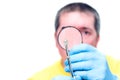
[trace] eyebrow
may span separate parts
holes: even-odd
[[[92,29],[88,27],[84,26],[80,27],[77,28],[80,30],[88,30],[92,31]]]

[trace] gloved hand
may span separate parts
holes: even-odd
[[[57,76],[52,79],[53,80],[74,80],[72,77],[68,76]]]
[[[104,55],[99,52],[96,48],[90,45],[86,44],[81,44],[77,46],[76,46],[69,51],[70,58],[71,64],[74,74],[74,75],[78,77],[78,75],[80,79],[76,79],[78,80],[81,80],[82,77],[82,80],[117,80],[117,77],[112,74],[110,70],[106,59]],[[65,70],[66,72],[70,72],[68,64],[68,62],[66,59],[65,64],[66,65]]]

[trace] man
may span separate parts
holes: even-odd
[[[56,16],[55,25],[55,34],[56,46],[58,49],[61,56],[61,61],[59,61],[53,65],[40,72],[39,72],[36,74],[31,78],[28,80],[118,80],[118,78],[120,75],[120,61],[115,60],[110,57],[111,56],[106,56],[97,50],[97,48],[96,48],[100,38],[100,20],[99,15],[96,10],[87,4],[83,3],[72,3],[65,6],[59,10]],[[66,51],[65,48],[62,47],[60,42],[59,41],[59,37],[61,33],[61,31],[65,29],[65,28],[69,28],[70,27],[74,28],[80,32],[81,36],[80,37],[82,38],[80,44],[77,44],[71,47],[68,52],[69,56],[66,55]],[[79,36],[78,36],[71,31],[70,33],[65,35],[64,37],[66,37],[67,35],[68,38],[72,36],[77,37],[75,38],[70,38],[73,43],[76,41]],[[71,77],[70,73],[72,69],[73,73]],[[70,60],[70,64],[68,60],[68,58]],[[68,44],[71,44],[71,42],[69,43],[68,41]],[[70,65],[71,63],[71,68],[70,67],[69,63]],[[62,36],[61,40],[63,38]]]

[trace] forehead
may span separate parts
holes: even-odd
[[[59,21],[59,25],[60,23],[59,28],[60,28],[64,26],[71,26],[80,27],[78,28],[83,27],[87,27],[93,29],[94,29],[94,15],[92,13],[88,12],[85,12],[76,11],[72,12],[67,12],[61,13]]]

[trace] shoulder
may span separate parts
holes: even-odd
[[[112,73],[120,77],[120,59],[110,56],[106,56],[110,70],[112,71]]]
[[[108,62],[108,64],[117,64],[118,66],[118,62],[120,66],[120,59],[107,55],[106,57]]]
[[[59,66],[60,62],[61,61],[58,61],[52,65],[49,66],[40,71],[36,73],[31,77],[27,80],[50,80],[55,74],[56,68]]]

